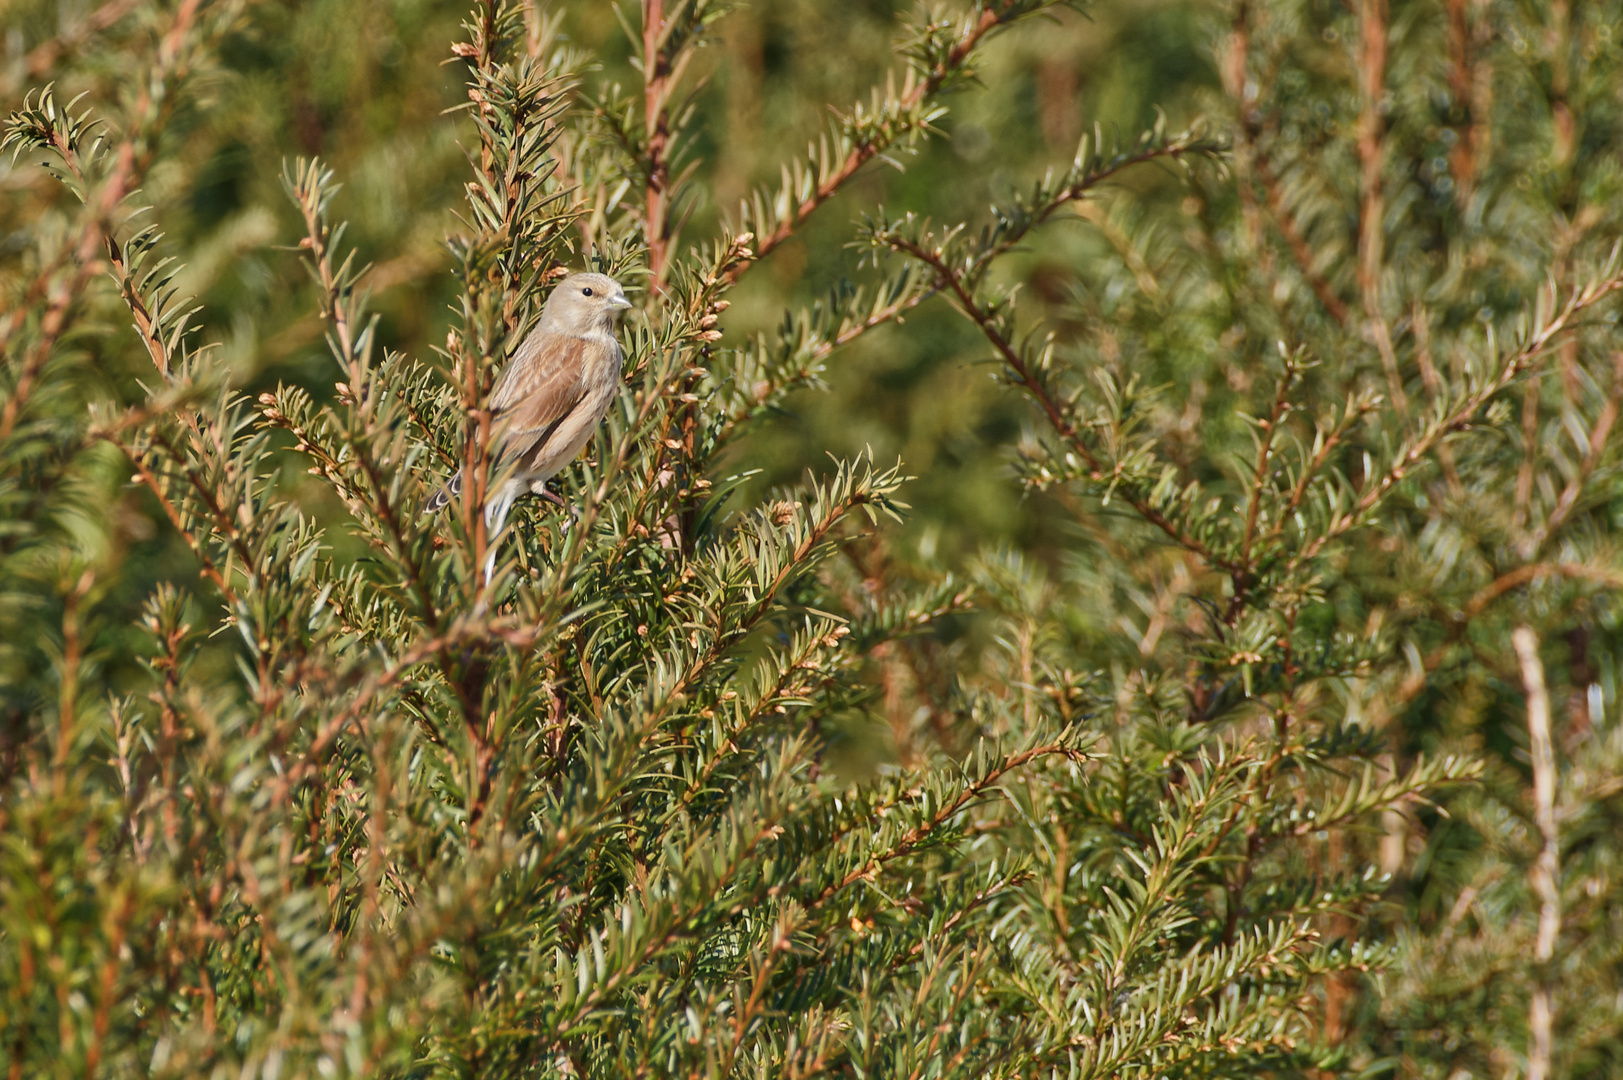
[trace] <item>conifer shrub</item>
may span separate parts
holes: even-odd
[[[729,296],[857,178],[939,134],[993,49],[1073,6],[1052,0],[983,0],[921,13],[897,38],[895,78],[851,104],[711,235],[687,218],[706,181],[692,65],[731,6],[710,0],[643,0],[622,13],[638,84],[615,83],[536,5],[487,0],[447,50],[467,79],[465,201],[444,242],[456,297],[444,343],[420,357],[386,346],[333,198],[343,178],[319,160],[290,155],[281,179],[301,227],[279,267],[309,274],[331,363],[325,377],[250,390],[230,351],[196,333],[181,267],[210,253],[164,237],[168,207],[141,192],[185,146],[165,135],[209,107],[250,4],[143,5],[128,96],[102,102],[34,88],[4,127],[13,185],[1,433],[0,1053],[11,1076],[784,1076],[1007,1077],[1610,1075],[1623,1049],[1617,855],[1623,755],[1616,701],[1619,206],[1617,5],[1359,4],[1238,4],[1214,36],[1218,75],[1199,129],[1085,137],[1075,155],[976,222],[944,223],[870,204],[850,233],[861,265],[765,333],[729,331]],[[854,457],[763,496],[752,484],[751,435],[819,386],[843,348],[935,307],[956,313],[1031,424],[1009,456],[1012,481],[1069,521],[1065,558],[998,549],[951,568],[897,545],[908,466]],[[528,499],[494,552],[478,496],[499,478],[487,400],[496,371],[533,326],[551,282],[580,267],[612,274],[638,297],[621,394],[588,453],[553,482],[570,511]],[[865,770],[841,747],[878,729],[887,760]],[[461,469],[462,495],[437,514],[427,503]]]

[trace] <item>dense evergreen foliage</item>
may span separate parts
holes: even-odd
[[[658,0],[592,5],[110,0],[99,7],[18,2],[6,78],[0,486],[0,1056],[10,1076],[1610,1077],[1623,1068],[1623,724],[1618,723],[1623,264],[1623,4],[1441,0],[1126,6],[987,0],[930,6]],[[635,295],[622,393],[588,452],[553,482],[570,509],[523,501],[487,578],[492,381],[562,274],[603,270]],[[463,466],[463,495],[437,513],[428,501]]]

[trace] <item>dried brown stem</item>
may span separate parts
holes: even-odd
[[[1462,610],[1461,623],[1466,622],[1478,615],[1490,604],[1501,596],[1539,577],[1546,576],[1560,576],[1580,580],[1587,580],[1616,589],[1623,589],[1623,574],[1603,568],[1573,563],[1533,563],[1518,567],[1501,575],[1474,595]]]

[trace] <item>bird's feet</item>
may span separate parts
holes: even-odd
[[[549,489],[542,488],[538,493],[543,499],[568,512],[569,518],[561,524],[562,531],[566,533],[573,524],[579,520],[580,512],[576,505],[565,500]]]

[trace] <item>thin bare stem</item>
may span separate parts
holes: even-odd
[[[1554,807],[1556,773],[1550,723],[1550,701],[1536,633],[1525,624],[1514,629],[1512,638],[1520,663],[1528,705],[1528,720],[1533,774],[1535,819],[1543,842],[1529,880],[1541,904],[1534,958],[1538,966],[1529,1014],[1528,1080],[1548,1080],[1551,1066],[1553,1016],[1551,964],[1561,927],[1561,901],[1558,886],[1560,835]]]
[[[1360,42],[1359,77],[1362,105],[1358,126],[1357,148],[1361,165],[1362,206],[1359,219],[1359,249],[1358,280],[1371,335],[1381,357],[1393,403],[1401,415],[1408,413],[1408,404],[1381,299],[1381,275],[1384,263],[1384,204],[1382,177],[1385,156],[1382,113],[1384,109],[1388,22],[1386,0],[1359,0]]]
[[[642,0],[642,10],[645,142],[644,230],[648,249],[650,281],[655,292],[659,292],[668,268],[670,235],[669,212],[670,179],[667,153],[671,136],[668,102],[673,73],[671,59],[664,45],[667,28],[663,0]]]

